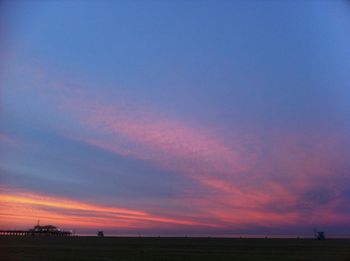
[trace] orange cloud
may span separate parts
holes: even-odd
[[[81,226],[93,228],[100,226],[117,228],[140,227],[154,226],[156,224],[160,226],[163,224],[185,226],[214,226],[211,224],[207,224],[196,221],[180,219],[155,215],[142,211],[112,207],[108,207],[91,204],[84,202],[58,197],[51,197],[34,193],[26,192],[20,192],[12,193],[5,189],[0,195],[0,200],[1,204],[0,211],[0,219],[2,226],[16,225],[27,224],[39,219],[51,221],[76,227]]]

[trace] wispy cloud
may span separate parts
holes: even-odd
[[[341,179],[342,175],[335,173],[336,169],[343,169],[347,157],[339,157],[339,152],[345,149],[342,143],[343,137],[341,133],[329,133],[315,132],[313,137],[308,137],[307,133],[292,132],[285,129],[275,131],[265,136],[268,140],[266,142],[256,139],[255,146],[270,146],[264,153],[262,148],[253,152],[249,151],[244,143],[226,145],[224,141],[210,134],[210,130],[201,130],[177,120],[152,112],[146,107],[141,109],[133,107],[122,109],[115,105],[97,99],[84,96],[73,97],[71,101],[78,109],[71,115],[86,128],[91,131],[90,135],[72,137],[115,153],[119,153],[151,161],[164,168],[194,180],[203,186],[203,190],[212,196],[205,202],[196,202],[196,208],[200,208],[218,223],[230,226],[249,224],[269,225],[296,224],[302,220],[308,215],[311,221],[317,223],[328,222],[326,216],[332,216],[331,200],[323,203],[324,216],[320,219],[316,218],[317,209],[321,207],[319,202],[313,202],[307,210],[299,203],[305,200],[304,195],[316,187],[327,187],[332,186],[331,191],[343,188],[337,177]],[[282,206],[289,207],[290,211],[282,210]],[[69,105],[66,109],[73,108]],[[66,96],[65,104],[68,104]],[[270,208],[274,205],[275,209]]]
[[[266,129],[252,124],[253,131],[247,133],[249,140],[240,138],[229,140],[217,134],[211,127],[187,122],[185,117],[180,118],[156,108],[151,105],[136,101],[115,92],[107,93],[63,83],[46,83],[27,88],[33,88],[51,103],[52,109],[70,124],[52,124],[52,129],[65,138],[82,142],[119,155],[147,161],[161,169],[197,183],[200,189],[186,195],[176,195],[174,201],[193,206],[190,221],[178,221],[173,218],[153,216],[151,212],[131,213],[119,213],[117,208],[110,209],[93,205],[85,205],[80,202],[70,202],[71,208],[63,208],[58,202],[66,199],[60,198],[51,198],[46,205],[40,205],[35,197],[31,202],[21,202],[22,198],[16,197],[6,204],[28,204],[36,208],[40,206],[41,215],[56,217],[72,211],[87,224],[89,221],[81,214],[85,211],[93,211],[97,218],[107,218],[113,227],[111,216],[129,222],[161,222],[176,225],[188,225],[215,224],[220,227],[243,227],[252,224],[264,226],[276,226],[304,224],[343,224],[350,215],[341,208],[344,198],[341,194],[349,180],[345,173],[349,168],[347,161],[349,153],[346,133],[336,129],[294,129],[272,126]],[[229,130],[233,136],[245,132],[238,126]],[[188,214],[175,209],[172,214],[182,218]]]
[[[52,197],[32,192],[25,192],[2,187],[0,197],[1,206],[0,209],[0,218],[2,226],[17,224],[21,224],[23,219],[24,224],[37,219],[41,219],[47,222],[55,222],[69,226],[94,228],[99,227],[122,228],[138,228],[167,225],[188,226],[215,227],[215,225],[193,220],[155,215],[144,211],[114,207],[103,206],[61,197]]]

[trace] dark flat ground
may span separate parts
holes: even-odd
[[[212,260],[216,261],[223,260],[267,260],[271,261],[296,260],[338,261],[336,260],[350,261],[350,239],[331,239],[323,241],[318,241],[311,239],[272,239],[206,238],[143,238],[107,237],[103,238],[91,237],[50,237],[0,236],[0,260],[13,261],[22,261],[31,260],[35,261],[66,260],[119,260],[123,261],[136,260],[150,260],[154,261],[161,260]]]

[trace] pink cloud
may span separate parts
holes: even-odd
[[[230,175],[242,172],[247,168],[242,163],[240,153],[242,149],[239,144],[233,149],[227,146],[221,141],[204,130],[198,129],[194,127],[190,127],[182,122],[153,112],[147,108],[136,108],[133,106],[126,108],[121,107],[116,104],[110,105],[96,99],[76,96],[72,99],[65,97],[64,103],[65,110],[70,112],[72,117],[80,123],[83,128],[90,132],[87,136],[76,136],[77,139],[84,140],[89,143],[116,153],[129,154],[140,158],[158,162],[160,164],[170,167],[176,163],[176,170],[180,169],[188,173],[194,172],[207,173],[215,172],[221,175]]]
[[[205,214],[214,218],[218,224],[234,223],[243,224],[249,222],[263,225],[274,224],[295,224],[302,219],[304,210],[297,205],[303,200],[303,195],[315,187],[322,185],[328,185],[327,180],[334,183],[335,189],[340,186],[334,172],[335,167],[341,168],[346,159],[338,156],[343,147],[342,140],[344,136],[340,133],[323,133],[319,130],[310,137],[306,133],[294,132],[284,129],[276,130],[265,135],[269,148],[266,152],[258,148],[264,146],[265,141],[253,136],[254,143],[258,149],[252,152],[247,149],[245,142],[237,142],[229,145],[212,134],[210,130],[189,125],[182,121],[166,115],[158,113],[147,107],[140,108],[134,105],[126,105],[125,101],[112,103],[102,97],[93,97],[88,95],[80,90],[75,97],[63,97],[64,110],[86,130],[86,135],[71,133],[70,137],[118,154],[126,155],[154,162],[164,168],[172,170],[197,182],[209,193],[213,192],[218,194],[205,203],[196,201],[196,209],[203,209]],[[283,213],[276,213],[269,208],[273,205],[281,205],[288,206],[292,209]],[[315,206],[307,212],[311,216],[316,214]],[[220,208],[213,212],[204,209],[210,209],[219,204]]]
[[[193,211],[198,219],[209,219],[218,225],[237,226],[247,224],[274,225],[306,223],[305,219],[316,220],[319,208],[323,209],[322,219],[318,222],[343,222],[349,215],[339,213],[339,205],[335,206],[333,199],[323,202],[317,202],[309,195],[312,190],[325,188],[335,191],[341,191],[348,180],[340,170],[344,169],[348,154],[343,153],[346,134],[336,130],[326,131],[316,129],[305,132],[283,128],[258,129],[245,134],[249,139],[240,137],[229,142],[217,135],[210,128],[191,124],[182,119],[163,113],[149,105],[136,105],[135,101],[130,102],[121,95],[109,97],[101,92],[93,93],[81,87],[73,87],[57,82],[45,86],[41,91],[52,101],[59,114],[65,114],[67,119],[74,123],[75,129],[64,126],[55,126],[59,133],[71,139],[77,140],[117,154],[149,161],[163,168],[196,182],[202,187],[204,195],[191,195],[187,197],[177,196],[183,203],[193,205]],[[230,131],[239,136],[244,132],[238,128]],[[254,150],[247,149],[253,143]],[[260,133],[260,137],[253,133]]]

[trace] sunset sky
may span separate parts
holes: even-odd
[[[350,1],[253,1],[176,0],[164,1],[39,1],[2,1],[0,5],[0,229],[24,229],[32,227],[40,219],[41,224],[51,224],[83,234],[104,230],[106,234],[198,234],[205,235],[242,234],[261,235],[270,234],[311,235],[314,226],[331,235],[350,235]]]

